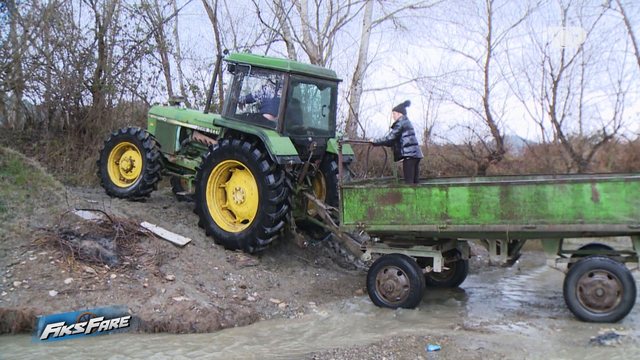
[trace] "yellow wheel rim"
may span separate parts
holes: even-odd
[[[111,181],[117,186],[123,188],[129,187],[137,181],[140,177],[142,172],[143,162],[141,153],[137,146],[128,142],[121,142],[114,147],[109,154],[108,161],[108,174]]]
[[[313,192],[316,198],[323,202],[325,201],[326,197],[326,179],[321,171],[317,171],[312,181],[312,186]],[[307,203],[307,212],[309,216],[314,216],[318,213],[315,205],[310,199]]]
[[[249,227],[255,218],[258,211],[259,199],[258,187],[255,179],[251,171],[240,162],[233,160],[225,160],[217,165],[212,171],[209,176],[206,187],[206,195],[207,205],[210,215],[217,225],[224,231],[235,233],[241,232]]]

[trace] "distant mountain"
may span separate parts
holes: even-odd
[[[517,135],[513,134],[506,134],[504,138],[505,147],[515,155],[521,155],[527,145],[533,143],[532,141],[523,138]]]

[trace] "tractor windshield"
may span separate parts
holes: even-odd
[[[337,83],[323,80],[304,77],[295,75],[291,75],[290,85],[288,89],[284,128],[286,133],[292,135],[308,135],[332,137],[335,136],[336,110],[337,98]]]
[[[252,68],[248,66],[239,66],[235,69],[234,79],[231,86],[231,96],[229,99],[230,105],[228,109],[232,117],[246,121],[255,122],[265,126],[275,128],[278,122],[282,89],[284,82],[284,74],[266,70]]]

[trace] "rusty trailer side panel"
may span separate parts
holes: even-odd
[[[343,185],[341,192],[341,228],[348,231],[363,230],[373,236],[409,234],[442,238],[476,238],[519,239],[630,235],[640,234],[640,173],[632,174],[609,174],[451,178],[444,178],[424,180],[415,186],[399,184],[391,180],[368,180]]]

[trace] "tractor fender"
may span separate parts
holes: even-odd
[[[302,162],[292,141],[287,137],[281,135],[274,130],[260,127],[234,120],[227,119],[223,117],[217,117],[213,120],[215,125],[223,128],[223,136],[231,130],[231,132],[252,135],[258,138],[264,145],[272,160],[279,164],[301,164]]]
[[[342,144],[342,150],[343,162],[348,164],[352,162],[355,158],[355,154],[350,144]],[[338,155],[338,143],[336,138],[330,138],[327,143],[327,153]]]

